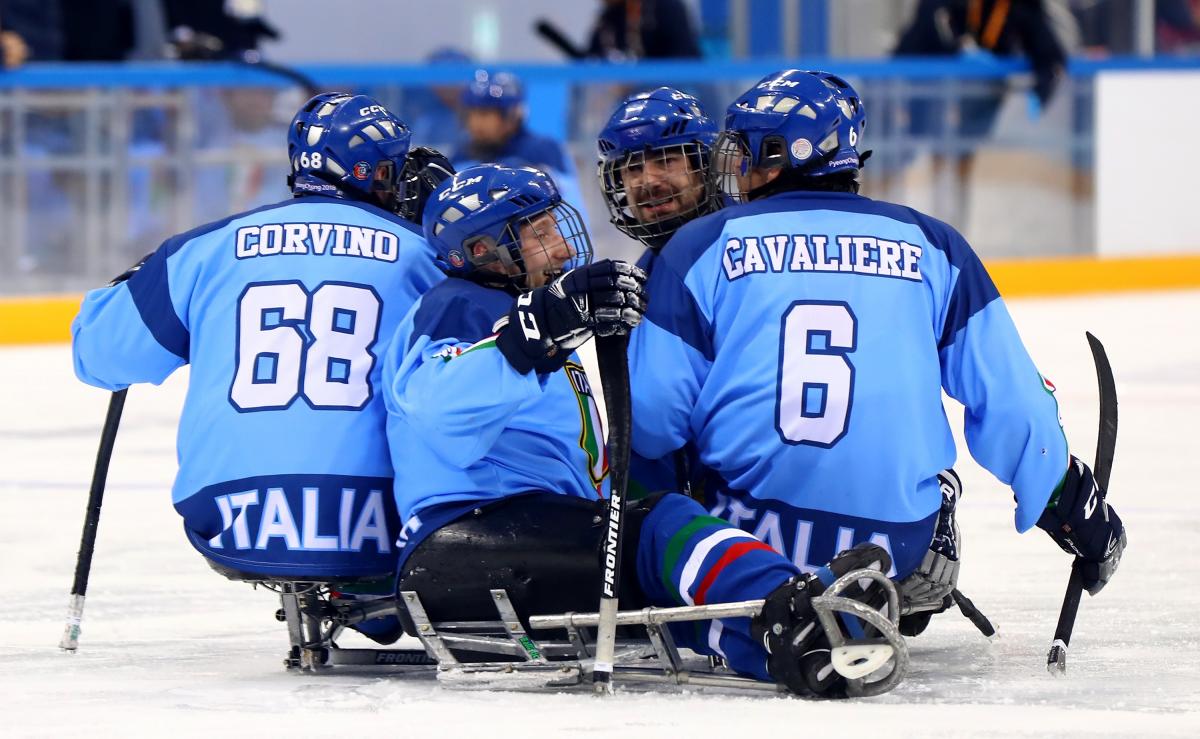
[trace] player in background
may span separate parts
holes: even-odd
[[[384,391],[388,414],[388,440],[397,464],[396,500],[405,524],[398,584],[419,594],[430,619],[459,621],[495,618],[489,589],[506,589],[519,613],[549,613],[592,608],[599,590],[598,559],[608,480],[603,431],[587,378],[574,349],[595,335],[624,334],[638,324],[644,311],[643,273],[629,264],[605,260],[591,265],[591,245],[578,213],[562,199],[550,178],[534,169],[483,165],[462,170],[435,193],[424,211],[424,231],[450,278],[423,296],[405,319],[384,363]],[[820,654],[806,657],[825,637],[803,604],[824,586],[816,578],[798,578],[799,571],[776,551],[724,521],[710,517],[699,503],[674,493],[640,503],[628,514],[625,604],[684,605],[772,598],[768,616],[679,630],[679,642],[708,654],[724,654],[735,669],[768,681],[773,673],[798,692],[836,693],[843,683],[823,672]],[[889,564],[881,548],[857,549],[831,565],[833,573],[872,564],[885,570]],[[775,671],[768,671],[763,639],[772,646]]]
[[[566,147],[557,140],[531,132],[526,125],[527,114],[525,89],[519,78],[511,73],[482,70],[476,71],[474,80],[462,89],[459,110],[468,141],[451,153],[450,159],[458,169],[482,163],[495,163],[513,167],[533,167],[549,175],[568,202],[582,206],[583,200],[575,165]],[[587,225],[587,214],[581,211]]]
[[[444,279],[419,228],[391,212],[423,194],[400,186],[428,181],[411,175],[408,130],[372,97],[327,92],[305,102],[288,129],[291,199],[211,223],[172,238],[110,286],[88,292],[72,327],[75,372],[83,382],[114,391],[139,382],[160,383],[179,367],[190,364],[190,381],[178,432],[179,468],[172,495],[190,542],[220,569],[256,575],[336,579],[394,573],[399,528],[392,498],[392,462],[387,449],[380,380],[383,355],[401,319],[421,294]]]
[[[712,511],[784,552],[804,571],[858,542],[875,541],[892,554],[894,579],[923,576],[929,588],[947,587],[939,572],[958,556],[944,547],[943,561],[927,568],[931,542],[953,525],[939,519],[944,498],[939,473],[954,464],[956,452],[942,404],[941,389],[965,405],[966,439],[973,458],[1014,490],[1018,531],[1037,525],[1085,563],[1084,584],[1094,595],[1113,576],[1125,544],[1124,528],[1085,464],[1069,453],[1052,385],[1037,372],[989,275],[962,236],[949,226],[909,208],[858,196],[860,128],[841,81],[829,75],[789,70],[767,77],[732,104],[714,154],[713,173],[722,192],[739,203],[683,226],[661,252],[648,282],[648,318],[630,339],[635,452],[653,459],[695,442],[703,465],[717,473],[725,484]],[[916,587],[907,602],[929,594]]]
[[[659,250],[681,226],[691,220],[719,209],[723,204],[708,176],[712,148],[719,130],[694,96],[666,86],[628,96],[619,104],[598,136],[598,177],[611,222],[620,231],[647,247],[636,264],[649,274]],[[700,496],[703,480],[692,448],[654,461],[634,454],[631,461],[631,483],[634,496],[665,490],[685,491]]]

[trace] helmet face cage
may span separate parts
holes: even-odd
[[[428,197],[445,179],[453,176],[453,168],[447,169],[438,162],[419,161],[410,155],[398,175],[394,210],[399,216],[420,225],[423,208]]]
[[[496,274],[502,280],[519,289],[526,290],[547,284],[571,269],[591,263],[593,255],[590,239],[578,210],[563,201],[547,209],[511,220],[506,224],[499,242],[482,254],[476,255],[476,244],[487,239],[469,240],[466,246],[470,261],[474,266]],[[541,275],[541,279],[530,280],[530,275]],[[498,264],[499,268],[487,268],[488,264]]]
[[[709,175],[710,150],[707,145],[695,141],[633,151],[618,159],[610,158],[601,162],[599,176],[612,224],[627,235],[651,246],[660,246],[663,238],[671,235],[688,221],[712,211],[716,202]],[[676,206],[658,215],[647,211],[673,202]]]
[[[709,172],[710,186],[714,191],[728,198],[735,203],[744,203],[749,201],[747,192],[741,188],[744,183],[748,186],[748,176],[753,165],[749,149],[743,135],[736,131],[725,131],[720,134],[714,147],[713,162]]]

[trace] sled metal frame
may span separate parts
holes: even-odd
[[[427,671],[436,666],[436,679],[450,687],[512,690],[571,687],[590,684],[594,661],[594,631],[599,621],[599,613],[569,613],[531,616],[528,620],[530,631],[564,630],[565,638],[535,640],[524,627],[506,591],[497,589],[489,591],[499,619],[492,621],[432,621],[416,591],[401,591],[399,600],[388,598],[366,601],[332,597],[336,582],[275,580],[251,580],[278,593],[282,604],[275,617],[288,625],[289,651],[284,663],[288,670],[319,672],[335,666],[384,667],[394,671]],[[663,684],[786,693],[784,686],[736,675],[716,659],[680,653],[667,627],[668,623],[756,616],[764,605],[762,599],[734,603],[620,611],[617,615],[617,626],[645,628],[646,638],[617,638],[612,680],[626,684]],[[880,572],[859,569],[840,578],[812,603],[834,649],[854,650],[859,643],[843,638],[835,621],[839,613],[856,616],[877,629],[893,646],[887,675],[870,683],[861,678],[847,679],[851,696],[877,695],[893,688],[908,670],[907,646],[898,631],[899,600],[894,587]],[[346,627],[390,614],[409,621],[424,649],[382,648],[340,648],[335,640]],[[889,602],[888,618],[858,602],[837,595],[850,584],[865,577],[885,583]]]

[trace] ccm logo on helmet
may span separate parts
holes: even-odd
[[[454,195],[464,188],[472,184],[480,182],[483,176],[474,176],[460,181],[456,176],[453,182],[452,186],[447,190],[438,195],[438,200],[440,201]]]
[[[382,106],[378,105],[374,105],[365,107],[359,109],[359,116],[366,116],[372,113],[385,114],[387,113],[386,109]]]

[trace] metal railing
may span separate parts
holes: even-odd
[[[227,215],[286,198],[286,124],[307,94],[290,78],[265,69],[233,64],[38,65],[0,74],[0,294],[73,291],[101,283],[170,236]],[[959,227],[983,256],[1084,253],[1092,251],[1092,89],[1096,73],[1110,69],[1200,69],[1200,61],[1123,59],[1075,63],[1051,105],[1036,119],[1024,112],[1025,67],[1019,62],[993,60],[913,60],[881,62],[802,59],[744,62],[506,66],[527,81],[529,127],[566,140],[575,159],[597,252],[628,256],[637,250],[607,223],[595,176],[594,137],[620,97],[632,90],[670,83],[698,94],[718,121],[726,104],[763,74],[783,67],[828,68],[854,81],[867,104],[866,147],[876,151],[864,174],[865,194],[912,204]],[[437,109],[431,86],[456,84],[470,77],[474,66],[321,66],[300,68],[321,89],[357,89],[376,96],[414,126],[417,143],[444,145],[458,137],[452,112]]]

